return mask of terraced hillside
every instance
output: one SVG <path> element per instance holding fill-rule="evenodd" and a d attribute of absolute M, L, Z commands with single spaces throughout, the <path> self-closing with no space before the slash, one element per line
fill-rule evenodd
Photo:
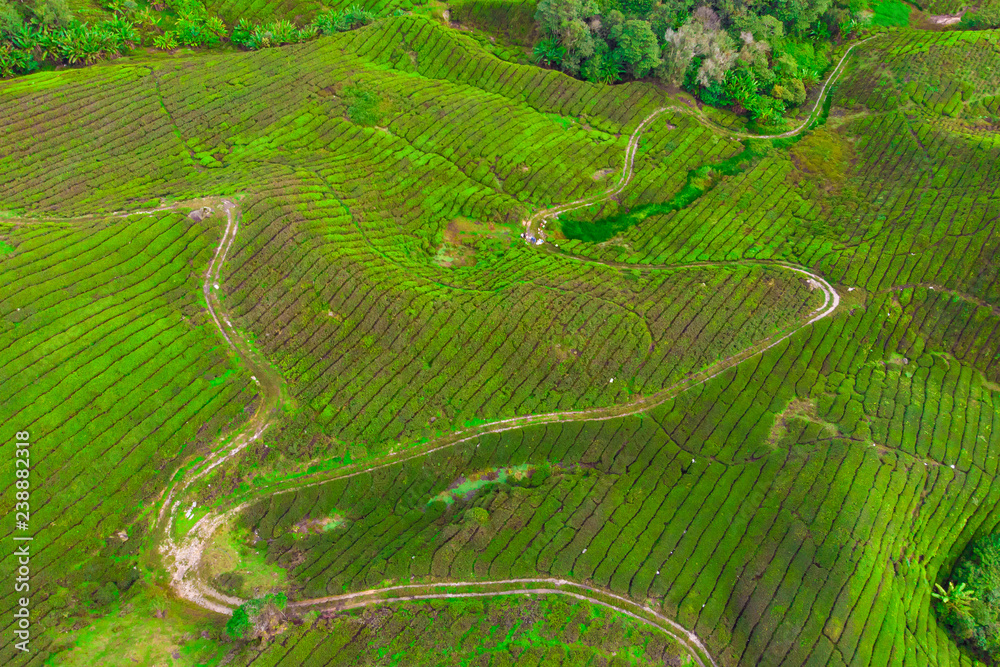
<path fill-rule="evenodd" d="M 425 603 L 414 602 L 318 619 L 284 641 L 248 651 L 239 658 L 253 665 L 375 663 L 384 655 L 400 663 L 467 664 L 471 658 L 483 664 L 570 665 L 591 663 L 613 665 L 681 665 L 681 655 L 677 646 L 652 630 L 637 625 L 633 620 L 578 601 L 568 602 L 544 597 L 526 600 L 516 597 L 481 600 L 454 600 Z"/>
<path fill-rule="evenodd" d="M 497 59 L 470 37 L 423 16 L 399 16 L 350 32 L 278 49 L 130 60 L 0 82 L 0 243 L 0 360 L 4 430 L 33 432 L 34 653 L 3 646 L 5 664 L 92 664 L 141 659 L 105 643 L 159 638 L 142 660 L 247 664 L 455 663 L 516 664 L 973 665 L 938 623 L 929 595 L 970 540 L 997 527 L 1000 396 L 996 80 L 999 33 L 893 32 L 856 46 L 800 130 L 776 139 L 739 137 L 710 121 L 691 99 L 642 82 L 608 87 Z M 287 594 L 286 630 L 263 644 L 230 643 L 220 632 L 226 612 L 275 589 Z M 570 239 L 570 215 L 546 219 L 542 246 L 524 242 L 545 208 L 594 201 L 571 215 L 575 226 L 625 220 L 605 242 Z M 180 632 L 182 603 L 221 613 Z M 176 597 L 151 616 L 143 611 L 166 590 Z M 185 214 L 205 204 L 215 212 L 199 222 Z"/>
<path fill-rule="evenodd" d="M 210 257 L 217 229 L 209 221 L 197 225 L 173 210 L 150 215 L 63 220 L 4 218 L 3 293 L 2 372 L 4 429 L 30 432 L 37 443 L 31 450 L 31 475 L 39 487 L 32 495 L 30 522 L 38 531 L 33 542 L 32 579 L 36 623 L 50 625 L 67 606 L 111 599 L 127 592 L 141 577 L 135 557 L 145 526 L 136 522 L 182 460 L 242 420 L 260 398 L 238 365 L 219 346 L 212 323 L 198 302 L 201 267 Z M 12 587 L 4 599 L 4 609 L 12 609 L 18 596 Z M 16 482 L 12 472 L 8 483 L 12 499 Z M 12 513 L 7 538 L 14 529 Z M 4 558 L 14 562 L 12 550 Z"/>

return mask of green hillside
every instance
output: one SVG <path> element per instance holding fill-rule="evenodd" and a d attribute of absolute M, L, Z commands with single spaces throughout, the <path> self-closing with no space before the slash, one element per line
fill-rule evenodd
<path fill-rule="evenodd" d="M 0 646 L 3 664 L 950 665 L 989 664 L 950 635 L 932 596 L 969 544 L 998 527 L 1000 427 L 1000 30 L 891 30 L 829 46 L 831 67 L 780 131 L 760 136 L 741 118 L 651 79 L 604 86 L 528 63 L 528 11 L 518 5 L 467 3 L 450 8 L 455 26 L 434 17 L 444 6 L 379 18 L 368 26 L 277 48 L 144 51 L 89 67 L 58 68 L 0 81 L 0 423 L 7 443 L 30 431 L 30 520 L 15 518 L 19 475 L 12 453 L 3 475 L 4 541 L 31 535 L 31 653 Z M 207 7 L 226 20 L 312 19 L 320 4 L 214 2 Z M 14 637 L 20 593 L 0 593 L 4 637 Z M 236 608 L 251 610 L 252 638 L 224 631 Z M 13 547 L 0 551 L 0 569 L 17 572 Z M 245 603 L 276 592 L 288 605 Z"/>

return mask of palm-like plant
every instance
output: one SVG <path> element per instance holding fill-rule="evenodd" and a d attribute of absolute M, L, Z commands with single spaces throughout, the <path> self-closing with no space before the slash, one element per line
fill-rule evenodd
<path fill-rule="evenodd" d="M 18 49 L 30 49 L 37 45 L 39 40 L 39 36 L 46 31 L 42 28 L 37 30 L 25 23 L 23 23 L 9 33 L 10 42 Z"/>
<path fill-rule="evenodd" d="M 102 24 L 100 28 L 110 34 L 115 44 L 115 50 L 121 52 L 133 48 L 139 39 L 133 23 L 123 18 L 115 18 Z"/>
<path fill-rule="evenodd" d="M 41 51 L 42 59 L 47 60 L 58 61 L 62 56 L 60 43 L 53 32 L 46 31 L 39 34 L 37 44 Z"/>
<path fill-rule="evenodd" d="M 536 63 L 542 65 L 555 66 L 559 66 L 562 62 L 565 55 L 565 48 L 560 45 L 556 39 L 550 38 L 539 41 L 535 46 L 533 52 L 533 57 Z"/>
<path fill-rule="evenodd" d="M 310 24 L 305 26 L 299 30 L 299 36 L 298 41 L 305 41 L 316 37 L 319 31 L 316 25 Z"/>
<path fill-rule="evenodd" d="M 86 60 L 88 53 L 85 44 L 87 37 L 87 28 L 85 24 L 73 23 L 66 27 L 52 32 L 51 37 L 53 42 L 52 50 L 56 55 L 56 60 L 62 60 L 69 64 L 76 64 Z"/>
<path fill-rule="evenodd" d="M 597 74 L 597 78 L 601 83 L 610 84 L 620 81 L 623 73 L 623 67 L 620 61 L 611 57 L 606 57 L 601 60 Z"/>
<path fill-rule="evenodd" d="M 231 36 L 231 41 L 235 44 L 242 46 L 246 46 L 248 40 L 254 31 L 254 27 L 250 21 L 245 18 L 241 18 L 234 26 Z"/>
<path fill-rule="evenodd" d="M 807 33 L 810 38 L 817 40 L 828 40 L 830 37 L 829 29 L 824 21 L 820 20 L 810 26 Z"/>
<path fill-rule="evenodd" d="M 265 31 L 258 27 L 255 29 L 246 42 L 247 47 L 254 50 L 264 48 L 271 46 L 271 36 L 269 32 Z"/>
<path fill-rule="evenodd" d="M 8 43 L 0 43 L 0 78 L 6 78 L 14 75 L 19 72 L 18 61 L 15 56 L 15 52 Z"/>
<path fill-rule="evenodd" d="M 4 78 L 31 71 L 37 68 L 38 64 L 34 60 L 29 52 L 18 49 L 11 48 L 10 44 L 0 43 L 0 78 Z"/>
<path fill-rule="evenodd" d="M 111 0 L 103 5 L 104 7 L 113 14 L 120 17 L 126 13 L 125 0 Z"/>
<path fill-rule="evenodd" d="M 312 24 L 324 35 L 328 35 L 349 30 L 351 25 L 345 13 L 337 12 L 328 10 L 317 15 Z"/>
<path fill-rule="evenodd" d="M 167 31 L 163 34 L 154 38 L 153 43 L 155 48 L 166 50 L 172 50 L 178 47 L 176 36 L 172 31 Z"/>
<path fill-rule="evenodd" d="M 351 28 L 358 26 L 366 25 L 374 20 L 374 14 L 367 10 L 363 9 L 357 5 L 354 5 L 349 8 L 345 14 L 345 18 Z"/>
<path fill-rule="evenodd" d="M 272 42 L 279 45 L 298 42 L 299 33 L 296 27 L 288 20 L 278 20 L 267 26 L 267 31 L 270 33 Z"/>
<path fill-rule="evenodd" d="M 976 601 L 972 590 L 966 590 L 966 583 L 961 583 L 956 587 L 954 582 L 949 582 L 947 590 L 939 584 L 935 584 L 936 592 L 932 592 L 931 596 L 937 599 L 948 609 L 960 615 L 968 615 L 971 611 L 971 604 Z"/>
<path fill-rule="evenodd" d="M 150 7 L 144 7 L 133 15 L 134 20 L 137 25 L 150 28 L 155 27 L 159 24 L 160 18 L 154 14 Z"/>
<path fill-rule="evenodd" d="M 102 35 L 98 34 L 91 39 L 86 40 L 81 47 L 84 55 L 82 60 L 87 64 L 93 64 L 105 58 L 107 54 L 105 47 L 105 40 Z"/>
<path fill-rule="evenodd" d="M 755 76 L 751 70 L 747 68 L 739 68 L 730 71 L 727 75 L 725 81 L 725 85 L 726 93 L 732 98 L 739 101 L 747 108 L 749 108 L 749 102 L 755 94 L 759 84 Z"/>
<path fill-rule="evenodd" d="M 226 34 L 226 28 L 224 23 L 218 16 L 213 16 L 205 20 L 204 25 L 205 29 L 215 35 L 221 37 Z"/>

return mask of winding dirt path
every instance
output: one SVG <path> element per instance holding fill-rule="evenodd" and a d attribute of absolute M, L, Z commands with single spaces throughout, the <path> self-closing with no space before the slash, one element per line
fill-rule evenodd
<path fill-rule="evenodd" d="M 654 394 L 639 397 L 628 403 L 601 408 L 530 415 L 499 420 L 449 434 L 401 452 L 390 453 L 359 465 L 323 472 L 257 489 L 232 508 L 211 508 L 185 535 L 174 538 L 175 521 L 182 508 L 182 495 L 193 490 L 197 482 L 206 480 L 213 470 L 263 435 L 286 391 L 282 378 L 252 347 L 232 325 L 219 298 L 222 267 L 240 227 L 236 203 L 228 199 L 206 198 L 200 202 L 219 202 L 227 217 L 226 227 L 204 277 L 203 292 L 209 314 L 229 348 L 244 361 L 261 390 L 261 400 L 253 416 L 237 433 L 224 437 L 208 456 L 176 471 L 166 489 L 154 527 L 160 531 L 159 550 L 169 573 L 172 590 L 180 597 L 210 611 L 226 614 L 245 601 L 219 592 L 197 577 L 204 547 L 218 529 L 256 499 L 358 475 L 405 462 L 482 436 L 546 423 L 606 420 L 641 413 L 705 382 L 784 341 L 797 332 L 835 313 L 841 297 L 825 279 L 801 267 L 783 263 L 758 261 L 700 262 L 682 265 L 630 265 L 626 268 L 681 270 L 710 266 L 759 265 L 795 272 L 823 293 L 824 302 L 807 316 L 746 349 L 713 364 Z M 289 606 L 299 609 L 316 607 L 342 609 L 409 600 L 508 595 L 563 595 L 606 606 L 670 635 L 688 649 L 700 667 L 718 666 L 701 640 L 691 631 L 654 610 L 622 596 L 580 583 L 550 578 L 408 584 L 293 602 Z M 849 48 L 825 83 L 810 114 L 797 128 L 781 134 L 764 136 L 735 133 L 716 126 L 700 113 L 677 107 L 659 108 L 644 119 L 632 134 L 626 146 L 622 170 L 617 183 L 607 191 L 537 212 L 522 223 L 528 232 L 540 233 L 543 221 L 572 210 L 594 204 L 620 193 L 633 180 L 634 162 L 642 132 L 664 111 L 671 109 L 694 114 L 703 123 L 736 137 L 776 138 L 792 136 L 806 129 L 815 117 L 830 84 L 839 76 L 848 55 L 860 42 Z M 29 218 L 22 221 L 54 222 L 148 214 L 187 205 L 183 202 L 147 210 L 78 216 L 74 218 Z M 561 253 L 562 258 L 585 262 L 595 261 Z M 596 262 L 617 267 L 612 262 Z"/>
<path fill-rule="evenodd" d="M 231 324 L 217 296 L 221 267 L 239 229 L 232 202 L 223 202 L 228 224 L 204 278 L 203 293 L 214 323 L 235 353 L 242 353 L 260 379 L 264 399 L 247 425 L 198 464 L 176 473 L 160 509 L 159 522 L 163 537 L 159 549 L 167 565 L 172 589 L 180 597 L 212 611 L 227 614 L 244 601 L 219 592 L 197 577 L 203 551 L 214 532 L 254 500 L 363 474 L 418 458 L 487 435 L 542 424 L 573 421 L 600 421 L 632 415 L 651 409 L 775 346 L 802 329 L 834 313 L 840 302 L 840 295 L 825 279 L 803 268 L 779 262 L 744 261 L 730 262 L 700 262 L 682 265 L 642 266 L 651 269 L 676 270 L 725 265 L 764 265 L 798 273 L 824 295 L 823 303 L 799 322 L 660 391 L 623 404 L 601 408 L 530 415 L 499 420 L 448 434 L 428 443 L 373 459 L 360 466 L 349 466 L 263 487 L 229 509 L 211 509 L 182 537 L 174 539 L 174 520 L 181 507 L 180 495 L 264 433 L 283 386 L 280 377 L 255 356 Z M 661 614 L 624 597 L 580 583 L 558 579 L 540 578 L 512 580 L 410 584 L 293 602 L 289 606 L 300 609 L 317 607 L 343 609 L 408 600 L 505 595 L 560 594 L 604 605 L 669 634 L 689 650 L 700 667 L 718 667 L 705 645 L 694 633 Z M 607 191 L 535 213 L 523 223 L 528 233 L 539 232 L 544 221 L 563 213 L 602 201 L 621 192 L 633 180 L 634 162 L 642 132 L 668 107 L 663 107 L 646 116 L 629 138 L 618 182 Z M 769 138 L 791 136 L 806 129 L 822 103 L 827 88 L 841 72 L 847 56 L 857 44 L 849 48 L 825 83 L 810 115 L 796 129 Z M 561 253 L 561 257 L 584 262 L 594 261 Z M 699 120 L 711 124 L 698 113 Z"/>
<path fill-rule="evenodd" d="M 173 538 L 175 520 L 181 508 L 181 500 L 177 499 L 195 483 L 205 478 L 216 468 L 262 436 L 267 428 L 284 392 L 284 381 L 251 347 L 234 328 L 219 299 L 220 270 L 239 230 L 239 216 L 234 214 L 236 206 L 231 200 L 222 200 L 221 206 L 227 217 L 227 225 L 214 255 L 205 273 L 202 292 L 211 318 L 232 351 L 246 363 L 252 373 L 251 377 L 260 388 L 261 399 L 253 415 L 234 437 L 223 439 L 220 445 L 188 470 L 182 468 L 175 472 L 161 505 L 157 520 L 163 535 L 158 551 L 164 556 L 172 587 L 177 595 L 207 609 L 226 614 L 243 601 L 219 593 L 190 575 L 199 565 L 205 545 L 216 529 L 243 508 L 241 504 L 222 513 L 211 513 L 199 521 L 178 544 Z"/>
<path fill-rule="evenodd" d="M 686 648 L 700 667 L 718 667 L 708 650 L 697 635 L 650 607 L 641 605 L 630 599 L 585 584 L 557 578 L 524 578 L 489 581 L 473 581 L 399 585 L 289 603 L 289 607 L 299 609 L 318 607 L 340 611 L 377 604 L 430 599 L 448 599 L 521 595 L 560 595 L 607 607 L 670 635 Z"/>
<path fill-rule="evenodd" d="M 857 47 L 882 35 L 878 34 L 864 39 L 850 46 L 845 52 L 833 70 L 824 82 L 810 111 L 802 122 L 792 129 L 782 133 L 771 135 L 759 135 L 742 132 L 730 132 L 734 137 L 741 138 L 772 139 L 791 137 L 801 132 L 820 116 L 823 102 L 829 86 L 835 83 L 844 70 L 844 65 L 851 52 Z"/>
<path fill-rule="evenodd" d="M 855 43 L 846 50 L 834 69 L 825 80 L 811 109 L 804 120 L 792 129 L 779 134 L 763 135 L 733 131 L 719 125 L 708 118 L 700 111 L 695 111 L 685 106 L 674 106 L 662 107 L 654 111 L 641 121 L 630 137 L 626 147 L 622 171 L 617 182 L 606 191 L 542 210 L 525 219 L 522 223 L 525 229 L 525 238 L 546 239 L 543 229 L 545 222 L 566 213 L 604 201 L 619 194 L 630 184 L 634 173 L 634 161 L 642 133 L 649 127 L 658 115 L 669 110 L 693 116 L 704 125 L 735 138 L 746 139 L 768 139 L 789 138 L 802 132 L 821 115 L 823 103 L 828 89 L 842 74 L 847 58 L 855 48 L 881 35 L 875 35 Z"/>
<path fill-rule="evenodd" d="M 367 462 L 364 466 L 350 466 L 260 488 L 233 508 L 209 510 L 184 536 L 174 540 L 174 521 L 182 502 L 174 499 L 263 433 L 276 401 L 280 382 L 265 385 L 271 388 L 250 422 L 235 437 L 188 471 L 182 482 L 171 487 L 160 509 L 162 539 L 159 548 L 169 571 L 171 587 L 178 596 L 216 613 L 227 614 L 245 600 L 222 594 L 197 577 L 202 554 L 213 533 L 254 500 L 359 475 L 424 456 L 487 435 L 546 423 L 606 420 L 640 413 L 660 404 L 781 343 L 800 330 L 836 312 L 841 297 L 825 279 L 801 267 L 775 262 L 714 262 L 645 267 L 677 270 L 724 265 L 764 265 L 798 273 L 823 295 L 823 303 L 801 320 L 736 354 L 723 359 L 658 392 L 627 403 L 601 408 L 530 415 L 499 420 L 450 434 L 402 452 L 392 453 Z M 536 579 L 416 584 L 293 602 L 293 608 L 330 607 L 343 609 L 409 599 L 542 594 L 561 594 L 603 605 L 666 632 L 689 650 L 699 666 L 718 666 L 696 634 L 660 614 L 623 597 L 584 584 L 557 579 Z M 228 209 L 229 223 L 206 275 L 204 288 L 212 315 L 223 336 L 237 351 L 240 338 L 213 293 L 222 263 L 237 231 L 231 208 Z M 398 591 L 409 591 L 405 596 L 394 596 Z M 514 583 L 520 586 L 512 590 L 507 587 Z M 545 584 L 527 588 L 524 584 Z"/>

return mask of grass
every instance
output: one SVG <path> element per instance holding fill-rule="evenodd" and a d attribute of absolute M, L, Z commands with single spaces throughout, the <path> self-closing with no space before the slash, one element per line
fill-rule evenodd
<path fill-rule="evenodd" d="M 230 649 L 220 639 L 224 623 L 214 614 L 193 610 L 173 599 L 162 590 L 147 588 L 145 594 L 128 602 L 113 604 L 107 615 L 75 632 L 74 643 L 59 654 L 58 664 L 74 667 L 98 664 L 112 666 L 167 664 L 212 666 L 221 664 Z"/>
<path fill-rule="evenodd" d="M 872 7 L 873 15 L 871 20 L 873 24 L 885 27 L 905 27 L 909 24 L 910 10 L 910 6 L 900 0 L 883 0 Z"/>
<path fill-rule="evenodd" d="M 253 546 L 253 537 L 248 533 L 225 527 L 214 534 L 212 540 L 206 547 L 202 560 L 202 573 L 204 577 L 234 595 L 246 599 L 259 597 L 276 589 L 284 588 L 287 584 L 287 575 L 284 570 L 266 562 L 263 556 Z"/>

